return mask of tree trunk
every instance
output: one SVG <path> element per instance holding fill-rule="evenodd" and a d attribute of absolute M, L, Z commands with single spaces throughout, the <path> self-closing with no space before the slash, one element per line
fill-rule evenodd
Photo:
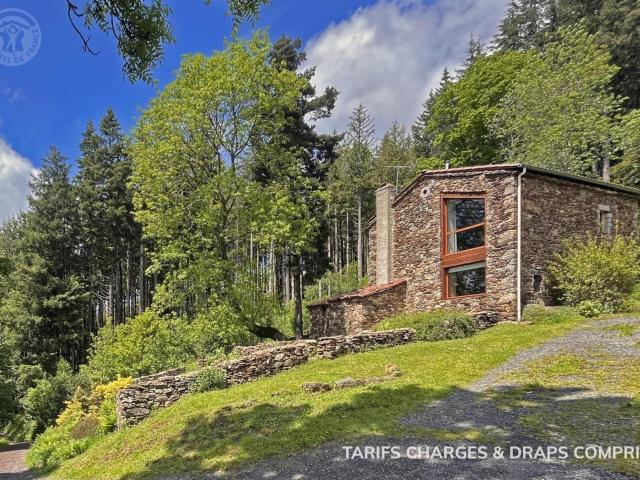
<path fill-rule="evenodd" d="M 339 269 L 339 245 L 338 226 L 337 207 L 334 207 L 334 258 L 333 262 L 334 272 L 337 272 Z"/>
<path fill-rule="evenodd" d="M 357 211 L 358 215 L 357 222 L 357 251 L 358 279 L 361 279 L 363 276 L 363 253 L 362 230 L 362 195 L 358 193 L 357 202 Z"/>
<path fill-rule="evenodd" d="M 349 224 L 349 213 L 347 210 L 346 217 L 346 227 L 345 231 L 346 251 L 346 260 L 345 265 L 348 267 L 351 261 L 350 256 L 350 245 Z"/>
<path fill-rule="evenodd" d="M 302 299 L 301 271 L 300 258 L 298 255 L 294 256 L 293 281 L 295 306 L 294 323 L 296 338 L 300 340 L 303 336 L 303 322 Z"/>
<path fill-rule="evenodd" d="M 285 299 L 286 304 L 291 300 L 292 296 L 291 287 L 290 272 L 290 268 L 288 254 L 285 253 L 283 258 L 284 272 L 284 281 Z"/>
<path fill-rule="evenodd" d="M 603 181 L 608 182 L 609 182 L 611 178 L 610 175 L 610 158 L 608 154 L 605 154 L 602 161 L 602 177 Z"/>
<path fill-rule="evenodd" d="M 139 287 L 138 285 L 139 293 L 139 313 L 145 312 L 146 306 L 146 302 L 145 279 L 145 258 L 144 245 L 141 240 L 140 245 L 140 251 L 139 274 Z"/>

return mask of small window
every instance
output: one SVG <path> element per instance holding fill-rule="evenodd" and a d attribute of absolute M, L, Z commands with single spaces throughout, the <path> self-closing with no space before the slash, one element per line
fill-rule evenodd
<path fill-rule="evenodd" d="M 542 281 L 543 279 L 542 274 L 536 272 L 533 276 L 533 289 L 534 293 L 540 293 L 542 290 Z"/>
<path fill-rule="evenodd" d="M 599 215 L 598 219 L 601 233 L 608 235 L 613 235 L 613 214 L 609 206 L 604 205 L 600 205 L 598 209 Z"/>
<path fill-rule="evenodd" d="M 484 261 L 475 263 L 448 268 L 447 273 L 448 297 L 453 297 L 469 295 L 475 295 L 485 293 L 486 287 L 486 266 Z"/>

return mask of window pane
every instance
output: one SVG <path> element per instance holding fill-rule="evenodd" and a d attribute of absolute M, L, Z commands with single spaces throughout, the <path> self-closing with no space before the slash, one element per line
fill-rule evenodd
<path fill-rule="evenodd" d="M 451 268 L 447 270 L 448 280 L 448 296 L 451 297 L 484 293 L 486 288 L 485 281 L 485 274 L 486 266 L 484 261 L 472 264 Z"/>
<path fill-rule="evenodd" d="M 484 222 L 485 212 L 484 199 L 454 199 L 447 201 L 448 215 L 449 222 L 448 225 L 448 230 L 451 231 L 459 229 Z"/>
<path fill-rule="evenodd" d="M 484 226 L 475 228 L 454 234 L 448 235 L 448 253 L 454 253 L 482 246 L 485 244 L 484 233 Z"/>

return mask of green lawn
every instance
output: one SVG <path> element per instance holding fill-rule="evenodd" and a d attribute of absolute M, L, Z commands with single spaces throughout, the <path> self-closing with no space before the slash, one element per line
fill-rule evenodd
<path fill-rule="evenodd" d="M 140 425 L 108 436 L 100 440 L 85 453 L 67 462 L 51 476 L 58 479 L 116 479 L 137 480 L 167 473 L 225 469 L 238 463 L 252 461 L 272 455 L 294 452 L 326 441 L 365 435 L 396 435 L 408 432 L 399 422 L 400 418 L 426 402 L 443 396 L 453 389 L 470 384 L 520 350 L 570 330 L 583 320 L 574 316 L 558 323 L 546 322 L 530 325 L 502 324 L 465 339 L 436 342 L 420 342 L 398 347 L 345 356 L 335 360 L 317 360 L 276 376 L 218 391 L 187 396 L 172 406 L 157 412 Z M 299 386 L 306 381 L 331 382 L 344 377 L 365 377 L 382 375 L 389 362 L 398 365 L 403 373 L 401 377 L 381 384 L 316 394 L 304 393 Z"/>

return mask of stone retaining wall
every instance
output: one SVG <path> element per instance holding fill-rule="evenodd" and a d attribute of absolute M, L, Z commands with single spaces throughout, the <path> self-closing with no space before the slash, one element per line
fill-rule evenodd
<path fill-rule="evenodd" d="M 378 348 L 396 346 L 414 341 L 415 333 L 414 329 L 398 329 L 379 332 L 364 331 L 354 335 L 346 335 L 307 340 L 302 340 L 237 348 L 239 358 L 222 362 L 214 365 L 225 373 L 226 380 L 228 385 L 244 383 L 261 377 L 275 374 L 306 362 L 311 358 L 334 358 L 341 355 Z M 197 372 L 185 373 L 184 369 L 173 369 L 153 375 L 138 378 L 128 387 L 119 392 L 117 398 L 117 419 L 119 427 L 136 424 L 147 417 L 153 410 L 169 406 L 188 392 Z"/>

